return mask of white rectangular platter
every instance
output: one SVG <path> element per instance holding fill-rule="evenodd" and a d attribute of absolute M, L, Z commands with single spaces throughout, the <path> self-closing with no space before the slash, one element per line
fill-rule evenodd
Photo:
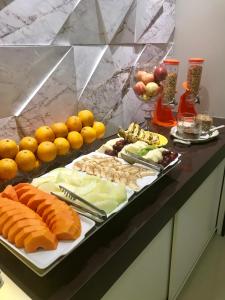
<path fill-rule="evenodd" d="M 11 243 L 1 236 L 0 237 L 0 243 L 5 247 L 11 252 L 26 265 L 39 276 L 44 276 L 59 263 L 63 260 L 64 257 L 66 256 L 79 246 L 80 243 L 84 240 L 87 233 L 95 226 L 95 222 L 83 216 L 80 216 L 82 229 L 80 237 L 74 241 L 60 241 L 56 250 L 48 251 L 43 250 L 39 250 L 34 253 L 27 253 L 22 249 L 18 249 Z M 137 180 L 137 184 L 139 187 L 139 191 L 145 187 L 150 185 L 156 181 L 161 173 L 156 173 L 155 175 L 149 176 L 144 177 Z M 113 214 L 117 212 L 127 205 L 128 201 L 135 192 L 126 186 L 127 195 L 127 199 L 117 207 L 117 208 L 107 215 L 108 217 Z M 83 158 L 83 156 L 80 156 L 65 167 L 72 169 L 75 162 Z M 100 153 L 93 152 L 85 156 L 101 156 L 108 157 L 107 155 Z M 166 169 L 171 166 L 175 165 L 179 161 L 180 153 L 177 158 L 168 165 Z M 129 164 L 123 160 L 119 158 L 120 161 L 124 164 Z M 42 176 L 48 176 L 46 174 Z"/>
<path fill-rule="evenodd" d="M 148 185 L 150 185 L 157 179 L 160 174 L 160 173 L 156 171 L 156 175 L 147 176 L 140 178 L 137 180 L 137 184 L 139 188 L 139 191 L 143 188 Z M 91 153 L 79 157 L 74 160 L 69 164 L 64 167 L 72 169 L 75 162 L 77 162 L 83 158 L 84 157 L 111 157 L 107 155 L 99 152 L 91 152 Z M 168 169 L 170 167 L 176 164 L 180 158 L 180 156 L 182 155 L 178 154 L 177 158 L 168 164 L 164 169 L 164 171 Z M 129 163 L 125 162 L 123 159 L 119 158 L 117 158 L 121 163 L 129 165 Z M 128 192 L 129 191 L 129 189 L 131 194 L 128 193 L 128 200 L 132 194 L 132 190 L 128 188 Z M 145 168 L 145 166 L 139 164 L 135 164 L 133 165 L 138 165 L 143 168 Z"/>
<path fill-rule="evenodd" d="M 47 251 L 45 250 L 39 250 L 33 253 L 26 253 L 23 248 L 20 249 L 16 247 L 11 243 L 7 240 L 0 235 L 0 242 L 5 246 L 23 262 L 40 276 L 40 272 L 37 270 L 44 270 L 50 266 L 60 258 L 67 255 L 75 249 L 82 241 L 87 233 L 95 226 L 95 222 L 83 216 L 80 216 L 81 222 L 81 234 L 79 238 L 73 241 L 60 241 L 56 250 Z M 44 271 L 44 276 L 46 273 Z"/>

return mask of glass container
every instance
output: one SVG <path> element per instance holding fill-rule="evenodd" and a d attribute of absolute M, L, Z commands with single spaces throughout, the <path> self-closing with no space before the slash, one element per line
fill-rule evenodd
<path fill-rule="evenodd" d="M 195 115 L 190 113 L 185 113 L 181 114 L 178 114 L 177 119 L 177 129 L 178 135 L 182 137 L 183 138 L 189 139 L 198 138 L 201 134 L 201 123 L 197 120 Z"/>
<path fill-rule="evenodd" d="M 155 106 L 155 103 L 157 98 L 161 91 L 161 87 L 160 82 L 156 82 L 155 78 L 154 77 L 154 68 L 149 64 L 141 64 L 137 63 L 136 65 L 132 67 L 131 72 L 130 84 L 138 100 L 142 101 L 141 110 L 142 110 L 144 114 L 144 118 L 145 122 L 144 121 L 143 127 L 144 129 L 149 130 L 152 117 Z"/>
<path fill-rule="evenodd" d="M 189 61 L 187 76 L 187 89 L 196 97 L 198 96 L 201 79 L 202 72 L 204 60 L 203 58 L 190 58 Z"/>
<path fill-rule="evenodd" d="M 179 65 L 179 61 L 175 59 L 165 59 L 164 62 L 164 64 L 167 70 L 167 76 L 163 83 L 164 93 L 163 100 L 163 104 L 174 104 L 175 102 L 176 86 L 177 82 L 178 70 Z"/>

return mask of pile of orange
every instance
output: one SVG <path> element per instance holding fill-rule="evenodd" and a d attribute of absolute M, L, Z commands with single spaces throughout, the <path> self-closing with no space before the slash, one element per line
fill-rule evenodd
<path fill-rule="evenodd" d="M 17 146 L 16 141 L 9 139 L 4 139 L 0 140 L 0 180 L 8 180 L 14 178 L 17 174 L 18 169 L 24 172 L 29 172 L 39 167 L 41 162 L 49 162 L 55 159 L 57 155 L 65 155 L 69 153 L 70 149 L 77 150 L 81 148 L 85 142 L 85 144 L 91 144 L 97 139 L 101 139 L 105 133 L 105 125 L 101 122 L 95 121 L 93 113 L 88 110 L 81 110 L 77 116 L 73 115 L 68 117 L 65 123 L 61 122 L 54 123 L 50 126 L 42 126 L 36 129 L 34 137 L 30 136 L 23 137 Z"/>

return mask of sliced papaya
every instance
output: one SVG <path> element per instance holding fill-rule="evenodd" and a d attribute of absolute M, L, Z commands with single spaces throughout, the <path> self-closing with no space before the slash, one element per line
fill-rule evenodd
<path fill-rule="evenodd" d="M 37 194 L 32 197 L 30 199 L 27 203 L 27 206 L 31 209 L 35 211 L 36 211 L 38 206 L 45 200 L 45 196 L 41 194 Z"/>
<path fill-rule="evenodd" d="M 1 215 L 6 211 L 12 209 L 14 209 L 20 206 L 15 206 L 15 205 L 8 203 L 3 204 L 5 205 L 0 205 L 0 215 Z"/>
<path fill-rule="evenodd" d="M 44 229 L 46 228 L 42 225 L 35 225 L 31 226 L 28 226 L 24 228 L 15 236 L 15 240 L 14 241 L 17 248 L 21 248 L 24 247 L 24 241 L 27 236 L 32 232 L 39 231 Z"/>
<path fill-rule="evenodd" d="M 42 215 L 43 222 L 44 221 L 45 221 L 47 217 L 51 212 L 56 211 L 54 212 L 59 211 L 61 211 L 63 209 L 67 210 L 68 208 L 68 206 L 64 203 L 60 203 L 58 204 L 53 204 L 47 207 L 44 211 Z"/>
<path fill-rule="evenodd" d="M 5 224 L 10 217 L 14 215 L 18 212 L 18 208 L 13 209 L 8 211 L 6 211 L 1 215 L 0 222 L 0 234 L 2 234 L 2 231 Z"/>
<path fill-rule="evenodd" d="M 5 206 L 3 205 L 9 204 L 14 205 L 15 201 L 11 200 L 12 199 L 4 198 L 0 197 L 0 207 Z M 16 203 L 18 203 L 17 201 Z"/>
<path fill-rule="evenodd" d="M 74 217 L 70 211 L 66 211 L 62 210 L 64 211 L 54 211 L 49 214 L 46 219 L 45 222 L 51 230 L 51 227 L 55 221 L 56 218 L 67 218 L 72 220 L 76 220 L 75 219 Z"/>
<path fill-rule="evenodd" d="M 31 186 L 31 184 L 27 183 L 25 183 L 21 182 L 23 183 L 19 183 L 15 185 L 14 186 L 14 187 L 16 191 L 16 192 L 20 189 L 26 186 Z"/>
<path fill-rule="evenodd" d="M 24 245 L 25 251 L 29 253 L 37 251 L 40 247 L 41 248 L 45 250 L 55 250 L 57 247 L 58 242 L 54 234 L 52 233 L 48 230 L 44 230 L 42 231 L 38 231 L 30 233 L 25 239 L 24 241 Z"/>
<path fill-rule="evenodd" d="M 38 219 L 24 219 L 15 223 L 10 229 L 8 233 L 8 240 L 13 243 L 14 243 L 16 235 L 23 229 L 28 226 L 32 226 L 37 225 L 43 226 L 43 227 L 48 229 L 48 228 L 45 223 Z"/>
<path fill-rule="evenodd" d="M 12 226 L 17 222 L 21 220 L 28 219 L 36 219 L 35 217 L 26 213 L 19 213 L 17 214 L 16 214 L 10 217 L 5 224 L 2 229 L 2 234 L 6 239 L 8 235 L 8 233 L 9 231 Z"/>
<path fill-rule="evenodd" d="M 29 185 L 24 186 L 17 190 L 16 191 L 18 198 L 19 200 L 20 198 L 24 193 L 30 191 L 31 189 L 32 191 L 34 187 L 33 186 L 29 184 Z"/>
<path fill-rule="evenodd" d="M 21 205 L 14 205 L 6 203 L 5 205 L 0 207 L 0 215 L 8 210 L 11 210 L 13 208 L 18 209 L 20 209 L 18 210 L 23 209 L 27 210 L 27 207 L 23 205 L 18 202 L 16 202 L 12 201 L 12 202 L 20 204 Z"/>
<path fill-rule="evenodd" d="M 20 203 L 25 204 L 23 205 L 27 205 L 28 201 L 32 198 L 31 197 L 35 196 L 36 192 L 34 189 L 30 189 L 30 190 L 22 194 L 19 198 Z"/>
<path fill-rule="evenodd" d="M 12 185 L 8 185 L 4 190 L 2 193 L 2 197 L 5 197 L 15 201 L 18 201 L 18 197 L 16 191 Z"/>
<path fill-rule="evenodd" d="M 79 223 L 75 223 L 67 220 L 60 220 L 55 223 L 52 229 L 52 231 L 56 236 L 58 240 L 74 240 L 78 238 L 80 236 L 81 232 L 81 227 Z"/>
<path fill-rule="evenodd" d="M 41 203 L 37 208 L 36 212 L 37 212 L 41 217 L 47 207 L 54 205 L 56 205 L 64 201 L 50 199 L 47 199 Z"/>

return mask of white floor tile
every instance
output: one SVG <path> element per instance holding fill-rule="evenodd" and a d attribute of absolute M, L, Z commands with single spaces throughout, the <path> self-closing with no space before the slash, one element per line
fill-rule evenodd
<path fill-rule="evenodd" d="M 202 257 L 199 261 L 196 267 L 183 289 L 180 295 L 176 300 L 225 300 L 225 237 L 215 236 L 209 245 L 206 251 Z"/>

